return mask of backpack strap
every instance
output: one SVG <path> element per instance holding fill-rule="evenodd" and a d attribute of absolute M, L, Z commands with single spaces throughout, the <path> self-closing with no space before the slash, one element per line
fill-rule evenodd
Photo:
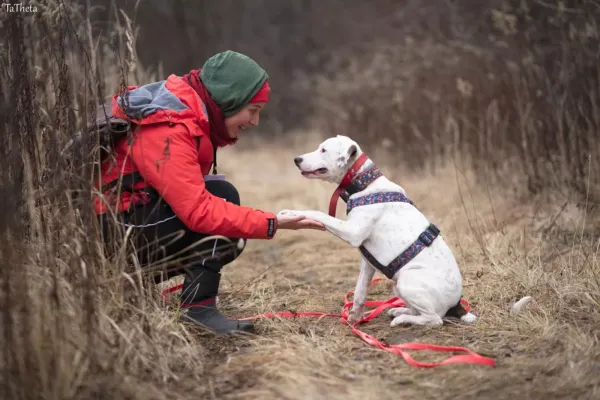
<path fill-rule="evenodd" d="M 121 179 L 117 178 L 107 184 L 102 186 L 102 192 L 113 189 L 121 182 L 121 189 L 133 193 L 136 191 L 134 185 L 140 182 L 144 181 L 144 179 L 138 170 L 129 174 L 123 175 Z M 157 195 L 155 188 L 147 187 L 143 189 L 149 195 Z M 213 174 L 217 174 L 216 169 L 216 148 L 215 146 L 214 155 L 213 170 Z M 196 136 L 195 138 L 197 149 L 199 151 L 200 143 L 200 137 Z"/>
<path fill-rule="evenodd" d="M 143 181 L 144 179 L 139 172 L 140 171 L 137 171 L 124 175 L 123 175 L 121 179 L 117 178 L 106 184 L 102 186 L 102 192 L 113 189 L 120 183 L 123 190 L 134 192 L 134 186 L 135 184 Z"/>
<path fill-rule="evenodd" d="M 217 173 L 217 146 L 215 146 L 214 149 L 213 166 L 213 175 L 216 175 Z"/>
<path fill-rule="evenodd" d="M 217 173 L 217 148 L 218 147 L 214 146 L 213 159 L 213 165 L 212 172 L 213 170 L 213 175 L 216 175 Z M 195 136 L 195 138 L 197 146 L 197 150 L 199 151 L 200 143 L 200 138 L 199 136 Z"/>

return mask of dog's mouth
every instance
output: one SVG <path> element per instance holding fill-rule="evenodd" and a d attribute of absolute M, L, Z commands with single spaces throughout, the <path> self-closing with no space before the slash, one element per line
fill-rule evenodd
<path fill-rule="evenodd" d="M 304 176 L 316 175 L 320 175 L 324 174 L 328 172 L 328 169 L 326 168 L 319 168 L 319 169 L 312 171 L 301 171 L 301 174 Z"/>

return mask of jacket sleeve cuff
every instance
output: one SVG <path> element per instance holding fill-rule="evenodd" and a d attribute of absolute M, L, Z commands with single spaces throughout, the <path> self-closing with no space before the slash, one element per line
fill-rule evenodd
<path fill-rule="evenodd" d="M 269 239 L 273 238 L 277 230 L 277 221 L 275 217 L 271 217 L 267 218 L 267 238 Z"/>

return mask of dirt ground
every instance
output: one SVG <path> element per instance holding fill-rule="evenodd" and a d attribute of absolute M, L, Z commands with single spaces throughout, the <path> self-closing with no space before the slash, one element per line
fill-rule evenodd
<path fill-rule="evenodd" d="M 417 176 L 407 174 L 382 156 L 372 155 L 386 176 L 404 187 L 413 201 L 438 226 L 454 251 L 463 273 L 464 295 L 480 319 L 475 326 L 446 323 L 442 328 L 390 327 L 386 313 L 361 328 L 386 343 L 416 342 L 465 347 L 496 360 L 497 367 L 457 364 L 422 370 L 407 364 L 402 358 L 367 345 L 335 318 L 268 319 L 256 321 L 257 335 L 220 338 L 198 335 L 197 340 L 205 347 L 203 368 L 210 380 L 204 398 L 319 399 L 366 399 L 433 398 L 537 399 L 548 398 L 583 399 L 600 398 L 600 348 L 597 344 L 600 324 L 600 270 L 590 222 L 594 217 L 564 199 L 519 201 L 510 190 L 476 184 L 470 174 L 453 165 Z M 280 231 L 272 241 L 250 241 L 242 256 L 224 269 L 220 308 L 230 316 L 247 316 L 276 311 L 305 311 L 340 312 L 345 293 L 353 288 L 359 271 L 359 252 L 325 231 Z M 239 189 L 243 204 L 275 212 L 284 209 L 316 209 L 326 211 L 333 184 L 303 179 L 293 164 L 293 157 L 316 147 L 320 140 L 316 136 L 288 147 L 262 146 L 262 151 L 226 149 L 219 153 L 220 169 Z M 389 281 L 374 285 L 368 299 L 386 299 L 392 296 Z M 512 303 L 528 294 L 535 300 L 518 316 L 509 314 Z M 432 361 L 448 357 L 446 353 L 410 352 L 417 360 Z M 337 217 L 345 218 L 344 205 L 340 199 Z"/>

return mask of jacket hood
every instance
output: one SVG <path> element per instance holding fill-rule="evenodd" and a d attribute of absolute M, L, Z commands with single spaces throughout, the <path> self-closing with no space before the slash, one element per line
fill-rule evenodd
<path fill-rule="evenodd" d="M 137 87 L 129 87 L 127 93 L 116 94 L 114 98 L 116 105 L 116 114 L 133 120 L 139 124 L 148 124 L 168 121 L 171 122 L 196 121 L 203 127 L 208 127 L 208 116 L 206 107 L 192 88 L 179 77 L 172 75 L 167 79 Z"/>

